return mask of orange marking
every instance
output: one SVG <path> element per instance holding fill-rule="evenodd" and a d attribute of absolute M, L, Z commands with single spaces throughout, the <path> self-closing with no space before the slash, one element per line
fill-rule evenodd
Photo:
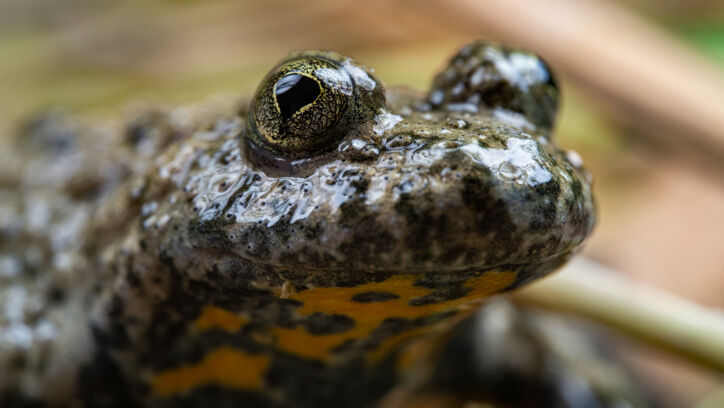
<path fill-rule="evenodd" d="M 215 306 L 207 305 L 202 310 L 201 314 L 194 322 L 194 327 L 200 331 L 208 330 L 212 328 L 220 328 L 232 332 L 236 332 L 250 320 L 244 316 L 235 314 Z"/>
<path fill-rule="evenodd" d="M 348 340 L 365 338 L 387 318 L 401 318 L 412 319 L 446 311 L 458 309 L 505 289 L 515 281 L 516 272 L 489 271 L 479 277 L 469 279 L 466 285 L 472 289 L 462 298 L 436 303 L 417 306 L 408 305 L 409 300 L 432 293 L 433 289 L 413 285 L 418 276 L 414 274 L 394 276 L 382 282 L 375 282 L 349 288 L 340 287 L 308 289 L 289 296 L 304 303 L 296 311 L 304 317 L 317 312 L 332 314 L 343 314 L 355 319 L 355 327 L 343 333 L 320 335 L 309 334 L 301 327 L 295 329 L 277 328 L 272 329 L 275 334 L 278 348 L 293 354 L 312 359 L 328 359 L 331 350 Z M 399 298 L 382 302 L 361 303 L 350 300 L 354 295 L 371 291 L 378 291 L 396 294 Z M 384 349 L 388 351 L 405 339 L 401 338 L 396 343 L 391 340 L 384 343 Z M 373 353 L 374 359 L 381 358 L 385 354 Z M 410 337 L 399 335 L 406 339 Z M 419 332 L 425 332 L 428 328 Z"/>
<path fill-rule="evenodd" d="M 346 340 L 350 338 L 356 338 L 352 333 L 353 329 L 344 333 L 320 335 L 309 334 L 303 327 L 292 329 L 276 327 L 271 330 L 276 339 L 276 347 L 280 349 L 298 356 L 310 359 L 322 360 L 327 357 L 331 349 L 341 344 Z"/>
<path fill-rule="evenodd" d="M 233 388 L 252 389 L 259 389 L 263 384 L 263 376 L 269 365 L 269 356 L 261 354 L 251 354 L 228 347 L 222 347 L 211 352 L 200 362 L 196 364 L 162 372 L 156 375 L 152 381 L 152 388 L 157 395 L 166 396 L 185 392 L 205 385 L 216 384 Z"/>
<path fill-rule="evenodd" d="M 312 335 L 302 327 L 291 329 L 276 327 L 271 330 L 278 348 L 293 354 L 311 359 L 326 360 L 330 358 L 331 350 L 348 340 L 366 338 L 387 318 L 395 317 L 411 319 L 449 310 L 472 309 L 472 304 L 511 285 L 516 279 L 516 272 L 490 271 L 479 277 L 469 279 L 465 285 L 471 288 L 467 295 L 461 298 L 443 302 L 411 307 L 408 300 L 432 293 L 433 289 L 414 286 L 414 282 L 418 276 L 414 274 L 390 277 L 387 281 L 370 283 L 352 288 L 313 288 L 288 296 L 304 303 L 296 310 L 300 315 L 307 316 L 317 312 L 332 314 L 343 314 L 355 319 L 355 326 L 346 332 L 326 335 Z M 257 389 L 262 387 L 264 375 L 270 365 L 270 356 L 263 354 L 251 354 L 228 347 L 221 347 L 209 353 L 202 361 L 191 365 L 169 370 L 156 374 L 152 380 L 152 388 L 157 395 L 166 396 L 186 392 L 205 385 L 213 384 L 244 389 Z M 233 332 L 238 330 L 249 322 L 247 317 L 208 305 L 194 322 L 194 328 L 202 331 L 216 327 Z M 383 357 L 400 344 L 425 335 L 431 331 L 431 327 L 421 327 L 394 335 L 384 341 L 369 357 L 374 361 Z M 380 291 L 397 294 L 400 298 L 382 302 L 361 303 L 350 300 L 354 295 L 370 291 Z"/>

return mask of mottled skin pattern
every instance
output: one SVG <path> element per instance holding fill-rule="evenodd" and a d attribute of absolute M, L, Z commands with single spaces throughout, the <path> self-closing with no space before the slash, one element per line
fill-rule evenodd
<path fill-rule="evenodd" d="M 558 93 L 548 67 L 534 54 L 476 42 L 459 51 L 424 99 L 410 92 L 385 91 L 370 70 L 339 54 L 327 52 L 296 53 L 271 71 L 248 106 L 234 112 L 214 107 L 143 114 L 123 130 L 113 126 L 81 127 L 51 115 L 27 124 L 18 141 L 19 158 L 7 157 L 2 184 L 2 205 L 0 253 L 6 285 L 0 292 L 5 309 L 0 340 L 0 394 L 6 406 L 46 405 L 101 406 L 370 406 L 433 354 L 440 337 L 491 294 L 512 289 L 557 269 L 578 249 L 594 225 L 594 208 L 588 176 L 577 158 L 558 149 L 551 138 Z"/>

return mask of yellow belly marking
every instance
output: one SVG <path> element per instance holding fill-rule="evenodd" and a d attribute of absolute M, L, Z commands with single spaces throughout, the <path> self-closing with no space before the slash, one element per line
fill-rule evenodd
<path fill-rule="evenodd" d="M 212 305 L 207 305 L 202 310 L 201 314 L 194 322 L 194 327 L 200 331 L 208 330 L 212 328 L 220 328 L 232 332 L 236 332 L 249 321 L 244 315 L 235 314 Z"/>
<path fill-rule="evenodd" d="M 269 356 L 262 354 L 250 354 L 228 347 L 221 347 L 209 353 L 203 360 L 196 364 L 162 372 L 156 375 L 152 381 L 152 387 L 155 394 L 162 396 L 167 396 L 184 392 L 206 385 L 216 384 L 241 389 L 259 389 L 263 384 L 263 375 L 266 371 L 270 363 Z"/>
<path fill-rule="evenodd" d="M 431 315 L 437 313 L 468 307 L 474 302 L 505 289 L 515 281 L 516 272 L 490 271 L 478 277 L 469 279 L 465 285 L 471 289 L 464 297 L 437 303 L 415 306 L 408 304 L 411 299 L 431 294 L 435 290 L 413 285 L 419 276 L 414 274 L 395 276 L 381 282 L 375 282 L 348 288 L 342 287 L 309 289 L 289 296 L 304 303 L 296 311 L 304 317 L 317 312 L 332 314 L 342 314 L 355 319 L 355 326 L 349 330 L 342 333 L 321 335 L 309 334 L 304 328 L 300 327 L 294 329 L 274 328 L 278 349 L 303 357 L 322 360 L 329 357 L 333 349 L 348 340 L 368 337 L 387 318 L 399 318 L 412 319 Z M 400 297 L 382 302 L 362 303 L 351 300 L 354 295 L 373 291 L 392 293 Z M 392 338 L 384 342 L 381 347 L 387 351 L 400 342 L 391 342 Z M 374 352 L 369 355 L 374 360 L 383 357 L 384 353 Z M 399 341 L 410 337 L 400 333 Z"/>
<path fill-rule="evenodd" d="M 349 340 L 366 338 L 387 318 L 413 319 L 451 310 L 472 310 L 475 303 L 510 286 L 515 281 L 516 273 L 507 271 L 490 271 L 480 276 L 469 279 L 465 285 L 471 289 L 465 296 L 457 299 L 417 306 L 410 306 L 409 300 L 433 293 L 433 289 L 413 285 L 419 275 L 406 275 L 394 276 L 382 282 L 374 282 L 354 287 L 312 288 L 288 296 L 303 303 L 296 311 L 303 317 L 319 312 L 329 314 L 342 314 L 355 319 L 355 326 L 342 333 L 317 335 L 308 333 L 302 326 L 292 329 L 277 327 L 271 329 L 277 349 L 305 358 L 330 362 L 333 349 Z M 270 363 L 270 356 L 266 354 L 251 354 L 228 347 L 222 347 L 212 351 L 198 363 L 162 372 L 155 375 L 152 381 L 152 389 L 157 395 L 167 396 L 186 392 L 202 386 L 214 384 L 241 389 L 257 389 L 263 386 L 263 379 Z M 199 332 L 217 327 L 235 333 L 250 321 L 247 317 L 210 305 L 203 308 L 198 318 L 192 323 Z M 401 343 L 411 340 L 428 332 L 430 327 L 419 327 L 390 337 L 368 355 L 372 362 L 383 357 Z M 395 294 L 400 298 L 380 302 L 362 303 L 351 300 L 353 296 L 367 292 L 383 292 Z"/>

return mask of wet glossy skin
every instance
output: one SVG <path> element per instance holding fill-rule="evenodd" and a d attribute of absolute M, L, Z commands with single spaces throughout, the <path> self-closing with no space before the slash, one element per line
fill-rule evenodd
<path fill-rule="evenodd" d="M 13 283 L 23 294 L 38 295 L 43 306 L 34 321 L 6 319 L 6 327 L 24 327 L 30 336 L 23 350 L 0 351 L 0 367 L 14 367 L 0 388 L 19 401 L 30 395 L 43 401 L 75 398 L 90 405 L 125 406 L 144 403 L 162 406 L 204 405 L 213 400 L 267 406 L 305 405 L 318 406 L 352 397 L 348 404 L 365 405 L 380 397 L 403 377 L 417 353 L 410 343 L 448 329 L 485 296 L 516 287 L 558 268 L 577 250 L 593 227 L 594 212 L 588 176 L 576 158 L 557 149 L 550 136 L 559 95 L 549 70 L 539 58 L 525 52 L 476 42 L 464 48 L 438 77 L 425 99 L 406 92 L 386 91 L 371 71 L 339 53 L 317 52 L 294 53 L 263 80 L 249 108 L 227 115 L 214 110 L 145 116 L 122 133 L 109 131 L 110 143 L 94 149 L 81 142 L 98 137 L 93 132 L 68 130 L 71 147 L 61 146 L 58 154 L 35 148 L 63 138 L 61 123 L 35 123 L 26 133 L 29 162 L 51 174 L 49 167 L 84 163 L 49 181 L 31 172 L 31 164 L 18 164 L 16 184 L 25 190 L 8 208 L 28 213 L 28 203 L 44 202 L 60 215 L 49 221 L 51 230 L 79 213 L 73 244 L 60 251 L 21 225 L 19 238 L 6 239 L 2 251 L 13 262 L 20 247 L 35 239 L 51 256 L 36 267 L 45 276 L 31 275 L 23 260 Z M 13 363 L 8 356 L 40 354 L 43 367 Z M 60 297 L 54 310 L 46 288 L 57 288 Z M 41 339 L 39 323 L 47 322 L 47 340 Z M 323 383 L 328 391 L 308 391 Z M 35 198 L 46 186 L 47 196 Z M 9 289 L 0 295 L 8 303 Z"/>

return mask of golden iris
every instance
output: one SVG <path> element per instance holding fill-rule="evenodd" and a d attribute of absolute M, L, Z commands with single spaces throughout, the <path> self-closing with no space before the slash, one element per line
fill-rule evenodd
<path fill-rule="evenodd" d="M 292 158 L 308 156 L 317 152 L 331 150 L 341 138 L 357 127 L 370 123 L 372 118 L 384 105 L 384 91 L 380 81 L 366 69 L 348 58 L 333 52 L 312 51 L 294 54 L 279 64 L 269 73 L 261 84 L 252 103 L 249 115 L 248 136 L 252 142 L 275 153 Z"/>

